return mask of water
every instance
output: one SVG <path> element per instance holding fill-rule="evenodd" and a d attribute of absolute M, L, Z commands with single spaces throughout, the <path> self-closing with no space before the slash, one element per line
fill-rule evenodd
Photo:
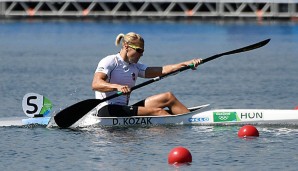
<path fill-rule="evenodd" d="M 0 108 L 0 118 L 23 116 L 21 102 L 24 95 L 29 92 L 35 92 L 43 95 L 52 100 L 55 112 L 81 100 L 93 98 L 94 94 L 91 90 L 92 77 L 98 61 L 104 56 L 118 52 L 119 48 L 113 44 L 117 34 L 133 31 L 142 34 L 145 39 L 145 54 L 140 61 L 151 66 L 158 66 L 182 61 L 198 57 L 204 58 L 271 38 L 271 42 L 266 46 L 256 50 L 235 55 L 226 56 L 207 63 L 199 67 L 197 71 L 187 71 L 137 90 L 133 93 L 131 101 L 133 103 L 150 95 L 171 90 L 184 103 L 189 106 L 211 103 L 214 108 L 245 108 L 292 109 L 298 105 L 297 89 L 298 79 L 298 60 L 297 56 L 298 26 L 292 23 L 228 23 L 168 22 L 72 21 L 68 22 L 56 21 L 0 21 L 0 76 L 1 80 L 0 95 L 2 104 Z M 298 157 L 296 150 L 298 127 L 285 125 L 275 126 L 259 126 L 260 137 L 250 140 L 239 139 L 236 134 L 241 126 L 165 126 L 151 127 L 97 128 L 78 130 L 47 129 L 39 126 L 19 127 L 0 127 L 1 144 L 0 151 L 1 155 L 0 170 L 140 170 L 265 170 L 296 170 Z M 167 156 L 170 150 L 177 146 L 184 146 L 191 151 L 193 158 L 191 165 L 175 167 L 167 164 Z M 138 83 L 145 81 L 139 78 Z"/>

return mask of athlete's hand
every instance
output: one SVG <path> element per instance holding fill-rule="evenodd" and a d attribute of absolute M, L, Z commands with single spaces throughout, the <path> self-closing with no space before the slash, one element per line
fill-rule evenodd
<path fill-rule="evenodd" d="M 194 59 L 189 62 L 194 65 L 194 68 L 192 68 L 193 70 L 197 69 L 195 68 L 199 66 L 198 65 L 202 62 L 202 59 L 198 58 L 200 59 Z"/>
<path fill-rule="evenodd" d="M 117 87 L 117 91 L 119 92 L 122 92 L 123 94 L 127 94 L 131 92 L 131 90 L 128 86 L 124 85 L 120 85 Z"/>

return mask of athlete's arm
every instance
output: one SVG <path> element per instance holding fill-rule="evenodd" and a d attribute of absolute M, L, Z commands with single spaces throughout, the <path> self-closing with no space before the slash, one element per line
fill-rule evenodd
<path fill-rule="evenodd" d="M 92 90 L 97 91 L 105 92 L 114 91 L 119 91 L 125 93 L 123 94 L 128 93 L 130 92 L 130 88 L 128 86 L 116 84 L 109 83 L 106 81 L 107 77 L 107 75 L 101 72 L 96 72 L 94 75 L 94 77 L 92 83 Z"/>
<path fill-rule="evenodd" d="M 147 67 L 146 71 L 145 72 L 145 77 L 148 78 L 153 78 L 158 76 L 162 76 L 163 75 L 177 70 L 181 68 L 182 67 L 192 64 L 194 64 L 196 68 L 197 67 L 201 61 L 201 59 L 195 59 L 191 60 L 175 64 L 167 65 L 166 65 L 162 67 Z"/>

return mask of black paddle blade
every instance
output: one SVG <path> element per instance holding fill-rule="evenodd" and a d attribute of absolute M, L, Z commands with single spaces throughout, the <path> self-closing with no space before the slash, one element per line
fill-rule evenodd
<path fill-rule="evenodd" d="M 66 108 L 58 113 L 54 116 L 54 119 L 57 125 L 61 128 L 67 128 L 74 124 L 76 122 L 89 112 L 91 108 L 92 109 L 95 108 L 99 103 L 100 100 L 96 99 L 89 99 L 77 103 L 73 105 Z"/>
<path fill-rule="evenodd" d="M 272 39 L 267 39 L 265 40 L 264 40 L 260 42 L 254 44 L 241 48 L 228 52 L 224 55 L 230 54 L 239 53 L 248 51 L 256 49 L 264 46 L 269 43 L 269 41 Z"/>

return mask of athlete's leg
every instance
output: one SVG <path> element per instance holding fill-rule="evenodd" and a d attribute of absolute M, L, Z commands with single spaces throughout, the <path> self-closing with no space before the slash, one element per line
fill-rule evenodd
<path fill-rule="evenodd" d="M 171 92 L 167 92 L 165 93 L 164 93 L 156 95 L 146 98 L 144 106 L 145 107 L 141 107 L 141 105 L 138 110 L 138 115 L 169 115 L 169 114 L 166 110 L 162 109 L 168 107 L 172 114 L 180 114 L 189 112 L 189 111 Z"/>
<path fill-rule="evenodd" d="M 138 106 L 138 111 L 137 115 L 140 116 L 161 116 L 170 115 L 167 111 L 161 108 L 152 107 L 148 107 Z"/>

